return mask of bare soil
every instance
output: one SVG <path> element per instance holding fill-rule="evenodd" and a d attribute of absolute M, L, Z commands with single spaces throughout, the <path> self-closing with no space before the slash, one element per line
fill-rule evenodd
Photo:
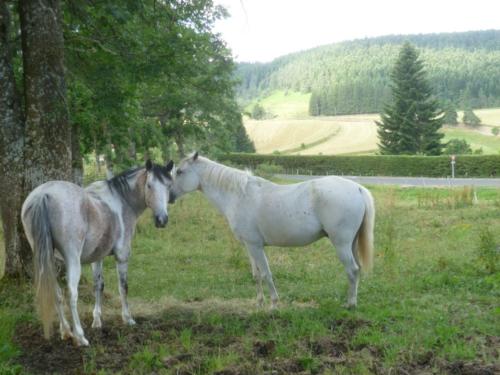
<path fill-rule="evenodd" d="M 86 333 L 91 345 L 89 348 L 74 347 L 71 341 L 63 341 L 56 335 L 48 341 L 44 339 L 39 323 L 25 322 L 17 326 L 15 342 L 22 352 L 19 361 L 25 372 L 33 374 L 91 374 L 103 369 L 111 373 L 119 371 L 125 374 L 132 372 L 129 365 L 133 354 L 142 351 L 144 347 L 156 343 L 175 345 L 182 329 L 191 329 L 194 340 L 203 337 L 190 351 L 180 348 L 180 353 L 162 358 L 161 362 L 165 369 L 174 369 L 177 374 L 198 374 L 203 367 L 203 357 L 223 348 L 230 348 L 241 356 L 238 361 L 215 373 L 221 375 L 266 374 L 302 374 L 323 373 L 327 369 L 334 369 L 338 366 L 353 368 L 360 360 L 370 364 L 370 371 L 375 374 L 441 374 L 492 375 L 500 373 L 500 365 L 475 362 L 447 362 L 436 358 L 432 352 L 426 353 L 410 363 L 402 363 L 394 368 L 384 368 L 384 353 L 380 348 L 369 346 L 353 346 L 348 339 L 358 329 L 371 323 L 365 321 L 347 320 L 332 320 L 332 326 L 338 334 L 314 339 L 306 338 L 298 344 L 309 349 L 315 365 L 302 358 L 283 358 L 276 354 L 276 342 L 272 340 L 260 340 L 256 338 L 249 351 L 241 342 L 241 338 L 223 334 L 219 325 L 199 323 L 193 311 L 167 311 L 160 317 L 137 317 L 137 326 L 131 327 L 124 326 L 118 318 L 106 321 L 102 330 L 94 330 L 87 328 Z M 488 339 L 491 350 L 498 350 L 499 337 L 492 337 Z M 86 317 L 83 321 L 85 327 L 90 327 L 91 317 Z M 216 342 L 211 337 L 221 337 L 221 332 L 223 339 Z M 245 316 L 241 316 L 241 323 L 245 326 Z"/>

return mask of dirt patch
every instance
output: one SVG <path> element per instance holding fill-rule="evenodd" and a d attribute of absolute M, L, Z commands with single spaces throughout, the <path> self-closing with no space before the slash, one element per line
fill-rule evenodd
<path fill-rule="evenodd" d="M 128 373 L 133 370 L 139 373 L 154 373 L 161 369 L 168 369 L 178 374 L 209 373 L 224 375 L 267 374 L 271 375 L 290 374 L 320 374 L 329 369 L 334 372 L 336 368 L 355 368 L 362 361 L 374 374 L 444 374 L 487 375 L 500 373 L 500 366 L 476 362 L 447 362 L 436 358 L 432 352 L 424 353 L 409 363 L 403 363 L 390 369 L 384 367 L 384 351 L 378 347 L 366 345 L 352 346 L 351 337 L 361 327 L 366 326 L 369 322 L 350 319 L 332 321 L 333 334 L 329 336 L 299 340 L 288 357 L 280 355 L 277 341 L 270 339 L 260 340 L 258 332 L 268 332 L 264 322 L 249 345 L 244 344 L 247 334 L 233 336 L 225 333 L 221 323 L 204 321 L 192 309 L 167 309 L 159 316 L 137 317 L 137 325 L 133 327 L 124 326 L 120 318 L 106 319 L 102 330 L 90 330 L 91 318 L 88 314 L 83 321 L 91 346 L 87 348 L 75 348 L 70 341 L 63 341 L 56 335 L 50 341 L 44 340 L 40 324 L 29 322 L 20 323 L 16 328 L 15 343 L 23 353 L 17 360 L 25 372 L 33 374 L 93 374 L 102 369 L 112 373 Z M 244 327 L 244 332 L 251 332 L 252 328 L 246 316 L 233 313 L 226 316 Z M 191 342 L 182 345 L 180 341 L 181 332 L 191 331 Z M 226 364 L 217 363 L 217 358 L 224 358 L 225 353 L 236 357 Z M 485 337 L 485 343 L 494 346 L 499 342 L 497 337 Z M 286 325 L 290 322 L 285 318 L 279 325 Z M 170 349 L 166 354 L 158 348 Z M 149 361 L 146 368 L 139 367 Z M 295 359 L 294 352 L 299 353 Z"/>
<path fill-rule="evenodd" d="M 261 357 L 266 357 L 272 354 L 275 350 L 276 345 L 275 341 L 271 340 L 267 340 L 269 341 L 256 341 L 253 345 L 253 349 L 256 356 Z"/>
<path fill-rule="evenodd" d="M 348 343 L 339 341 L 326 337 L 309 343 L 313 354 L 317 356 L 327 356 L 330 360 L 329 362 L 342 363 L 346 361 L 346 354 L 348 351 Z"/>
<path fill-rule="evenodd" d="M 448 364 L 444 367 L 448 372 L 449 374 L 466 375 L 494 375 L 500 373 L 500 365 L 485 365 L 475 362 L 471 362 L 457 361 Z"/>

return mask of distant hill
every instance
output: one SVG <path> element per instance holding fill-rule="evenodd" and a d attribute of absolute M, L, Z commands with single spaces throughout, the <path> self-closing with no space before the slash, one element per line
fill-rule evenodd
<path fill-rule="evenodd" d="M 416 35 L 395 35 L 336 43 L 280 57 L 269 63 L 239 63 L 236 73 L 241 82 L 238 92 L 240 99 L 247 102 L 253 99 L 264 96 L 276 90 L 310 93 L 309 114 L 314 115 L 329 115 L 371 113 L 380 112 L 384 104 L 390 99 L 390 72 L 402 44 L 407 40 L 415 45 L 420 51 L 436 94 L 443 102 L 450 101 L 459 108 L 464 104 L 479 108 L 500 106 L 500 30 L 488 30 L 471 32 Z"/>

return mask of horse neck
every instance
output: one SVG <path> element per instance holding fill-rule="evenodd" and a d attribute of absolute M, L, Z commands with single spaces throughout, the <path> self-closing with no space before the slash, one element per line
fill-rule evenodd
<path fill-rule="evenodd" d="M 146 175 L 145 173 L 139 172 L 137 176 L 132 179 L 129 184 L 130 190 L 123 196 L 120 199 L 124 202 L 123 207 L 123 215 L 132 215 L 135 220 L 145 211 L 146 207 L 144 187 L 145 183 Z"/>
<path fill-rule="evenodd" d="M 244 190 L 248 181 L 249 176 L 243 172 L 217 163 L 205 158 L 199 161 L 198 174 L 200 178 L 200 189 L 209 200 L 224 214 L 230 206 L 229 202 L 242 199 L 244 196 Z"/>

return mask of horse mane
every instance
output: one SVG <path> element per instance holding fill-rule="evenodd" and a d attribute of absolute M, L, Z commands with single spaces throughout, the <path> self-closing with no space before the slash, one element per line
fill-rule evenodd
<path fill-rule="evenodd" d="M 123 172 L 105 181 L 112 192 L 116 192 L 123 200 L 127 201 L 127 196 L 131 189 L 129 179 L 136 176 L 139 171 L 144 168 L 142 166 L 138 168 L 134 168 Z"/>
<path fill-rule="evenodd" d="M 208 181 L 213 185 L 224 191 L 239 193 L 244 193 L 246 187 L 249 180 L 252 176 L 251 172 L 247 171 L 244 171 L 220 164 L 204 157 L 199 157 L 199 160 L 203 162 L 205 166 L 202 173 L 202 178 Z"/>
<path fill-rule="evenodd" d="M 128 196 L 131 190 L 130 183 L 129 179 L 136 177 L 139 171 L 144 170 L 144 167 L 137 167 L 125 171 L 105 181 L 112 192 L 116 192 L 124 201 L 128 202 Z M 165 180 L 171 180 L 172 178 L 166 167 L 155 164 L 153 165 L 152 171 L 155 177 L 163 183 L 168 182 Z"/>

